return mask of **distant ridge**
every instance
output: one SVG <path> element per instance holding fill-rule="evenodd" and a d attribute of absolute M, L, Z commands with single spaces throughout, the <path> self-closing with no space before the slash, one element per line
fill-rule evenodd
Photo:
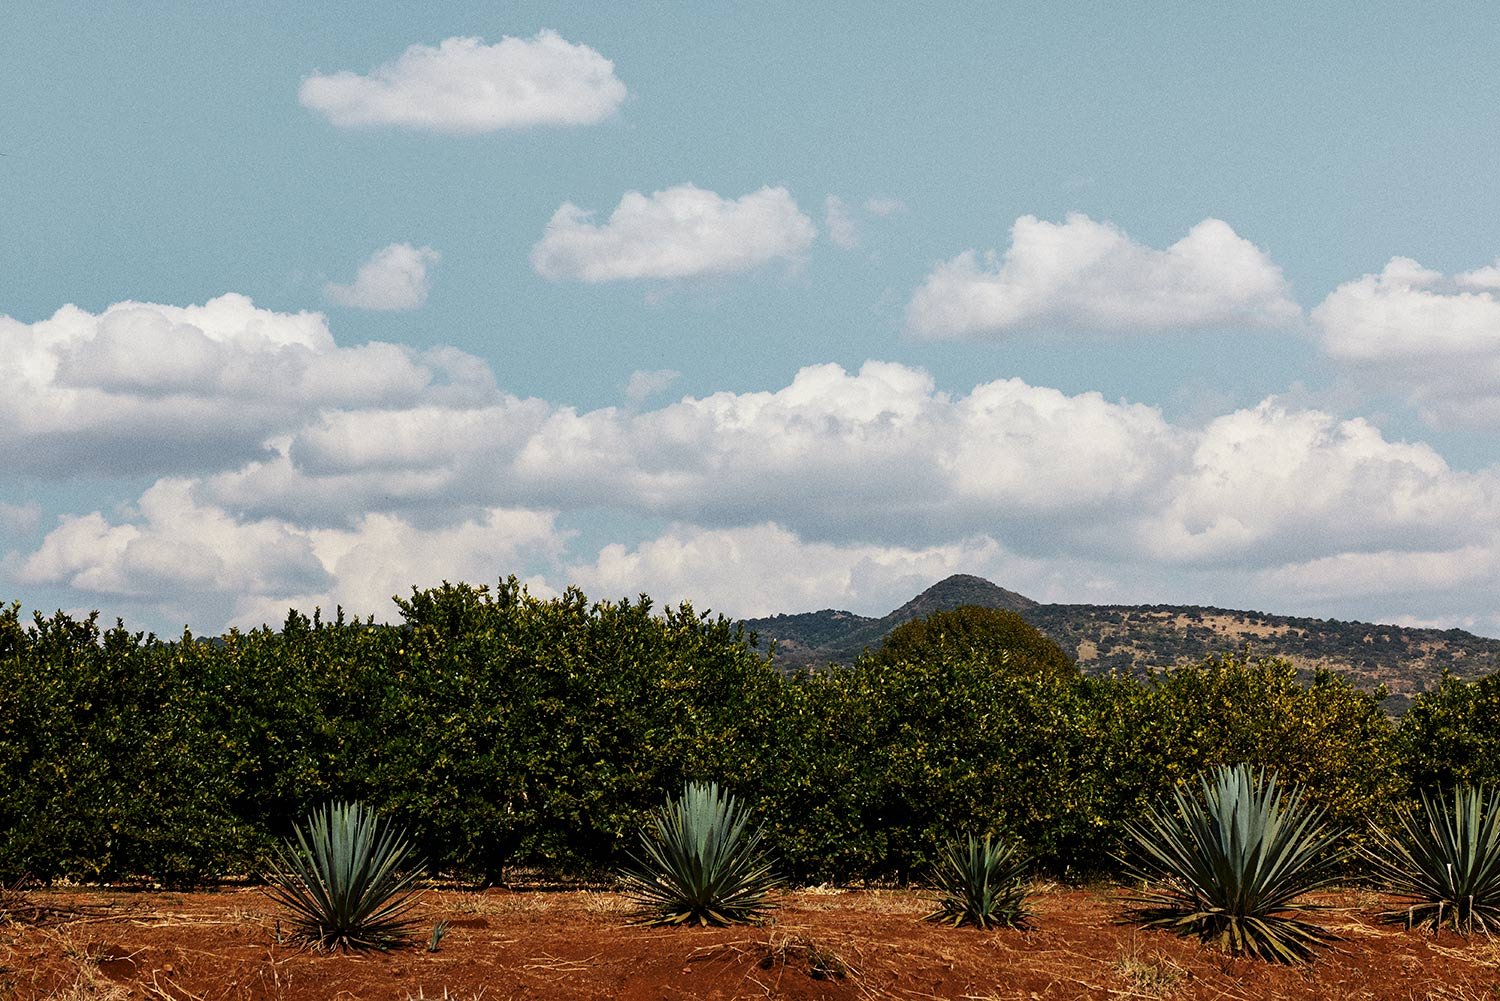
<path fill-rule="evenodd" d="M 1201 606 L 1118 606 L 1043 604 L 977 576 L 958 573 L 938 582 L 885 616 L 875 618 L 833 609 L 746 620 L 745 625 L 760 636 L 762 649 L 775 639 L 775 663 L 787 669 L 851 662 L 865 649 L 876 647 L 888 632 L 907 621 L 968 604 L 1015 611 L 1055 641 L 1087 672 L 1119 671 L 1137 673 L 1200 660 L 1215 653 L 1240 651 L 1248 644 L 1256 654 L 1285 656 L 1306 673 L 1323 667 L 1348 675 L 1355 684 L 1370 690 L 1383 683 L 1392 695 L 1387 707 L 1399 712 L 1412 698 L 1436 684 L 1445 669 L 1467 679 L 1500 670 L 1500 640 L 1479 637 L 1459 629 L 1439 630 L 1285 616 Z"/>

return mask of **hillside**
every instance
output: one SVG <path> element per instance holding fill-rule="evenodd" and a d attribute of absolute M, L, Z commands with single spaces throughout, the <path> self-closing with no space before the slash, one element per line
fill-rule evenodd
<path fill-rule="evenodd" d="M 1398 712 L 1417 694 L 1435 684 L 1445 669 L 1467 678 L 1500 670 L 1500 642 L 1456 629 L 1442 630 L 1284 616 L 1203 606 L 1118 606 L 1042 604 L 972 575 L 956 575 L 939 582 L 890 613 L 878 618 L 831 610 L 747 620 L 745 625 L 760 636 L 762 648 L 775 639 L 777 663 L 790 668 L 849 662 L 901 623 L 939 611 L 969 604 L 1013 610 L 1050 637 L 1089 673 L 1113 670 L 1135 673 L 1200 660 L 1215 653 L 1241 650 L 1248 644 L 1255 653 L 1284 656 L 1306 672 L 1322 667 L 1348 674 L 1356 685 L 1370 690 L 1383 683 L 1391 693 L 1390 709 Z"/>

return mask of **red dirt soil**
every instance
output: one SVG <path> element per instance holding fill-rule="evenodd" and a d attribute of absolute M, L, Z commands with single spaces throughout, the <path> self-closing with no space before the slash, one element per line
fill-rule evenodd
<path fill-rule="evenodd" d="M 84 891 L 33 892 L 29 902 L 60 909 L 0 924 L 0 999 L 310 1001 L 509 1001 L 513 999 L 807 999 L 1139 999 L 1473 1001 L 1500 999 L 1500 941 L 1416 934 L 1377 921 L 1389 902 L 1369 893 L 1345 892 L 1320 898 L 1336 908 L 1314 917 L 1342 938 L 1310 965 L 1293 969 L 1222 956 L 1192 941 L 1118 924 L 1121 890 L 1051 888 L 1033 896 L 1035 930 L 983 932 L 921 923 L 929 904 L 918 892 L 809 889 L 780 895 L 774 920 L 763 926 L 720 929 L 658 929 L 629 925 L 629 903 L 616 894 L 590 892 L 428 891 L 418 912 L 423 922 L 451 921 L 438 953 L 427 953 L 425 939 L 387 953 L 324 954 L 279 941 L 281 912 L 261 892 L 244 889 L 188 894 Z"/>

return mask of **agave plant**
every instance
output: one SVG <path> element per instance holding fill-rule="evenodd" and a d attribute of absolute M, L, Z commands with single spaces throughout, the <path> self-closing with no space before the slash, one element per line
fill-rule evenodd
<path fill-rule="evenodd" d="M 674 798 L 653 813 L 649 823 L 640 833 L 641 854 L 630 854 L 630 863 L 620 874 L 627 892 L 635 899 L 643 919 L 655 925 L 697 924 L 719 926 L 752 921 L 768 909 L 767 894 L 780 883 L 761 847 L 762 833 L 749 827 L 749 812 L 736 798 L 713 783 L 687 783 L 680 797 Z"/>
<path fill-rule="evenodd" d="M 277 869 L 268 875 L 268 894 L 293 911 L 293 926 L 299 935 L 323 947 L 386 947 L 409 934 L 414 925 L 408 913 L 415 904 L 415 884 L 423 877 L 420 867 L 406 867 L 413 853 L 409 842 L 374 811 L 357 802 L 335 802 L 311 813 L 303 826 L 295 829 L 295 844 L 289 839 L 277 853 Z"/>
<path fill-rule="evenodd" d="M 1300 896 L 1334 882 L 1340 873 L 1342 854 L 1336 847 L 1340 836 L 1323 823 L 1323 810 L 1304 803 L 1298 788 L 1284 794 L 1274 774 L 1254 773 L 1244 764 L 1217 768 L 1201 779 L 1202 799 L 1174 790 L 1172 807 L 1151 809 L 1142 821 L 1126 825 L 1135 850 L 1124 859 L 1129 874 L 1145 883 L 1145 889 L 1132 899 L 1131 919 L 1186 935 L 1193 935 L 1226 951 L 1289 964 L 1310 958 L 1314 948 L 1334 938 L 1328 931 L 1287 914 Z"/>
<path fill-rule="evenodd" d="M 971 835 L 964 840 L 954 839 L 943 847 L 933 878 L 939 893 L 938 910 L 927 916 L 927 920 L 950 924 L 956 927 L 971 922 L 982 929 L 994 927 L 1025 928 L 1029 913 L 1024 906 L 1027 884 L 1026 861 L 1019 847 L 1009 841 L 995 841 L 987 834 L 982 840 Z"/>
<path fill-rule="evenodd" d="M 1451 810 L 1447 801 L 1422 794 L 1422 812 L 1401 811 L 1395 832 L 1375 828 L 1373 844 L 1366 855 L 1392 892 L 1414 902 L 1407 908 L 1386 914 L 1387 919 L 1406 922 L 1407 927 L 1431 927 L 1435 935 L 1445 923 L 1461 934 L 1500 931 L 1500 793 L 1490 795 L 1482 788 L 1462 786 L 1454 789 Z"/>

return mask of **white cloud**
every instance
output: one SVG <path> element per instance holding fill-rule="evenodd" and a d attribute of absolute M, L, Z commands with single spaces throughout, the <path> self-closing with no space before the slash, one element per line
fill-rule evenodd
<path fill-rule="evenodd" d="M 659 369 L 657 370 L 639 370 L 632 373 L 625 388 L 625 395 L 630 401 L 638 403 L 664 392 L 682 377 L 682 372 L 671 369 Z"/>
<path fill-rule="evenodd" d="M 969 250 L 933 269 L 907 306 L 907 326 L 914 334 L 936 338 L 982 337 L 1046 327 L 1108 331 L 1141 331 L 1232 326 L 1276 327 L 1294 322 L 1300 315 L 1280 270 L 1265 253 L 1218 219 L 1205 219 L 1164 251 L 1135 242 L 1117 227 L 1074 212 L 1060 225 L 1023 215 L 1012 227 L 1011 244 L 1002 258 Z"/>
<path fill-rule="evenodd" d="M 536 273 L 550 280 L 575 280 L 593 283 L 629 279 L 672 279 L 750 270 L 778 259 L 795 260 L 812 244 L 817 231 L 785 188 L 766 187 L 733 200 L 687 183 L 648 195 L 635 191 L 626 192 L 604 226 L 593 223 L 593 213 L 566 202 L 554 213 L 541 240 L 532 249 L 531 260 Z"/>
<path fill-rule="evenodd" d="M 772 522 L 731 529 L 709 530 L 689 525 L 675 525 L 659 536 L 631 548 L 616 543 L 604 547 L 592 563 L 569 566 L 568 578 L 599 597 L 633 595 L 645 591 L 657 599 L 674 603 L 690 600 L 700 611 L 711 608 L 735 617 L 757 617 L 786 611 L 828 607 L 890 610 L 933 582 L 958 571 L 1009 577 L 1021 562 L 1007 557 L 993 539 L 983 537 L 923 548 L 861 544 L 841 545 L 805 541 Z"/>
<path fill-rule="evenodd" d="M 1362 419 L 1342 420 L 1315 410 L 1289 410 L 1270 400 L 1218 418 L 1197 435 L 1192 455 L 1164 492 L 1165 502 L 1141 521 L 1141 552 L 1157 559 L 1187 562 L 1233 559 L 1265 565 L 1351 551 L 1410 550 L 1458 542 L 1500 524 L 1500 478 L 1495 471 L 1476 474 L 1455 471 L 1428 445 L 1387 441 L 1375 427 Z"/>
<path fill-rule="evenodd" d="M 181 307 L 137 302 L 121 302 L 96 315 L 68 305 L 48 319 L 28 325 L 0 315 L 0 462 L 13 475 L 71 476 L 167 474 L 182 471 L 233 467 L 266 451 L 270 437 L 295 431 L 327 408 L 412 405 L 435 401 L 473 405 L 495 397 L 493 378 L 485 364 L 450 347 L 422 351 L 376 342 L 350 347 L 337 346 L 321 313 L 281 313 L 258 308 L 245 296 L 228 294 L 198 306 Z"/>
<path fill-rule="evenodd" d="M 419 308 L 426 302 L 430 289 L 428 270 L 440 261 L 440 254 L 429 247 L 418 248 L 406 243 L 394 243 L 377 251 L 359 267 L 354 282 L 348 286 L 329 282 L 324 287 L 324 296 L 338 305 L 374 311 L 406 311 Z"/>
<path fill-rule="evenodd" d="M 588 412 L 513 399 L 475 408 L 428 407 L 327 413 L 277 447 L 277 456 L 207 480 L 209 494 L 229 507 L 332 520 L 371 504 L 489 503 L 620 509 L 646 515 L 723 526 L 770 517 L 816 538 L 932 538 L 983 530 L 992 525 L 1060 525 L 1071 519 L 1091 533 L 1154 490 L 1186 446 L 1154 408 L 1105 402 L 1097 393 L 1071 396 L 1011 379 L 988 384 L 957 400 L 937 391 L 926 372 L 890 363 L 871 362 L 852 374 L 835 365 L 810 366 L 779 392 L 711 394 L 643 412 L 607 408 Z"/>
<path fill-rule="evenodd" d="M 527 562 L 556 560 L 566 539 L 549 512 L 489 508 L 453 522 L 427 528 L 392 514 L 364 513 L 350 528 L 314 529 L 273 518 L 243 518 L 196 499 L 191 481 L 164 479 L 146 491 L 130 518 L 114 524 L 99 513 L 64 519 L 21 564 L 16 578 L 25 585 L 62 584 L 92 598 L 107 596 L 136 602 L 171 622 L 216 632 L 227 624 L 247 626 L 279 621 L 289 607 L 332 609 L 336 606 L 388 620 L 395 613 L 389 597 L 446 580 L 490 581 Z"/>
<path fill-rule="evenodd" d="M 319 314 L 276 314 L 232 295 L 188 308 L 125 302 L 95 315 L 70 307 L 37 324 L 0 321 L 0 453 L 13 477 L 128 474 L 155 483 L 132 504 L 49 518 L 48 533 L 31 551 L 9 555 L 0 570 L 66 608 L 109 598 L 162 620 L 216 628 L 316 602 L 383 614 L 385 598 L 412 585 L 522 573 L 539 588 L 582 582 L 595 591 L 685 597 L 739 614 L 847 603 L 869 612 L 950 571 L 978 572 L 1039 597 L 1069 600 L 1188 600 L 1346 614 L 1387 575 L 1409 600 L 1382 597 L 1391 613 L 1451 621 L 1488 615 L 1475 601 L 1500 574 L 1500 468 L 1456 471 L 1428 444 L 1388 440 L 1373 424 L 1274 399 L 1199 423 L 1169 421 L 1158 408 L 1005 379 L 944 392 L 924 370 L 888 362 L 808 366 L 774 391 L 719 392 L 643 408 L 676 377 L 670 370 L 636 373 L 633 405 L 586 410 L 500 392 L 486 363 L 445 347 L 419 353 L 381 344 L 339 348 Z M 41 507 L 11 504 L 0 516 L 25 535 Z"/>
<path fill-rule="evenodd" d="M 1493 592 L 1500 583 L 1500 547 L 1493 543 L 1462 546 L 1452 550 L 1352 552 L 1287 564 L 1261 572 L 1259 582 L 1264 589 L 1290 593 L 1307 600 L 1347 599 L 1351 597 L 1400 596 L 1458 590 Z"/>
<path fill-rule="evenodd" d="M 1331 358 L 1375 384 L 1402 394 L 1430 423 L 1442 425 L 1479 425 L 1500 423 L 1500 281 L 1500 267 L 1492 266 L 1448 278 L 1409 259 L 1394 257 L 1378 275 L 1367 275 L 1337 287 L 1310 315 L 1321 332 L 1323 348 Z"/>
<path fill-rule="evenodd" d="M 329 75 L 315 74 L 302 81 L 299 102 L 340 127 L 394 126 L 443 133 L 479 133 L 546 125 L 589 125 L 609 118 L 626 98 L 626 86 L 615 76 L 613 63 L 587 45 L 569 43 L 554 31 L 544 30 L 531 39 L 508 37 L 488 46 L 480 38 L 452 37 L 435 46 L 412 45 L 397 59 L 363 75 L 345 71 Z"/>
<path fill-rule="evenodd" d="M 854 218 L 847 206 L 838 196 L 830 194 L 825 199 L 825 225 L 831 242 L 843 249 L 857 249 L 860 245 L 860 239 Z"/>
<path fill-rule="evenodd" d="M 978 385 L 965 395 L 941 393 L 922 370 L 872 361 L 853 374 L 836 365 L 811 366 L 776 392 L 717 393 L 642 412 L 610 408 L 586 412 L 513 398 L 473 408 L 424 407 L 327 413 L 276 447 L 276 456 L 203 481 L 204 495 L 229 509 L 332 524 L 371 507 L 405 511 L 459 505 L 617 511 L 720 530 L 771 521 L 811 542 L 928 547 L 988 533 L 1017 553 L 1200 566 L 1265 566 L 1342 552 L 1458 545 L 1477 528 L 1500 521 L 1500 488 L 1496 472 L 1455 472 L 1427 445 L 1388 441 L 1369 423 L 1269 401 L 1219 417 L 1202 428 L 1171 424 L 1154 408 L 1004 380 Z"/>

